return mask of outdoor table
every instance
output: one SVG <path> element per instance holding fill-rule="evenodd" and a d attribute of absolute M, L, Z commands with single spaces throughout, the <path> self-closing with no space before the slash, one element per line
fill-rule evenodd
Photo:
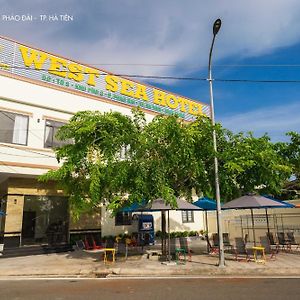
<path fill-rule="evenodd" d="M 259 262 L 265 263 L 266 261 L 265 251 L 265 247 L 259 246 L 254 246 L 252 247 L 253 253 L 254 261 L 258 263 Z M 259 252 L 261 252 L 261 258 L 259 261 L 257 258 L 257 252 L 261 251 Z"/>

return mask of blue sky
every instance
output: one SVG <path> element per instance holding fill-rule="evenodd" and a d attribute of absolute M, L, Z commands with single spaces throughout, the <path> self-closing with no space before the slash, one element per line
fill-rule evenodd
<path fill-rule="evenodd" d="M 25 1 L 0 0 L 0 34 L 30 45 L 120 74 L 131 74 L 207 78 L 208 53 L 212 37 L 212 25 L 215 19 L 221 18 L 223 23 L 216 40 L 213 56 L 213 78 L 218 79 L 283 80 L 300 80 L 300 2 L 296 0 L 225 0 L 116 0 L 112 1 L 98 0 L 77 1 L 73 0 L 29 0 Z M 300 131 L 300 83 L 270 83 L 224 82 L 214 81 L 214 94 L 216 119 L 225 127 L 235 131 L 253 131 L 256 137 L 268 132 L 273 141 L 286 140 L 284 133 L 288 131 Z M 149 83 L 194 99 L 209 103 L 208 81 L 198 81 L 154 80 Z M 73 21 L 41 21 L 40 15 L 55 16 L 67 14 L 73 17 Z M 7 21 L 5 17 L 12 15 L 33 15 L 36 19 L 32 21 Z"/>

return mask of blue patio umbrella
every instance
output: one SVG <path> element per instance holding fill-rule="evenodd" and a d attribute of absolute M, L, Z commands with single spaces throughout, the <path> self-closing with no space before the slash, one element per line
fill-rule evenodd
<path fill-rule="evenodd" d="M 124 212 L 134 212 L 139 211 L 142 207 L 143 209 L 144 205 L 143 203 L 138 203 L 136 202 L 128 206 L 124 207 L 119 211 Z"/>
<path fill-rule="evenodd" d="M 207 197 L 203 197 L 201 198 L 200 198 L 196 201 L 192 203 L 200 208 L 201 208 L 205 211 L 212 211 L 217 209 L 216 201 Z"/>
<path fill-rule="evenodd" d="M 205 211 L 205 215 L 206 231 L 205 238 L 206 236 L 207 246 L 207 250 L 209 253 L 210 248 L 210 244 L 208 238 L 208 224 L 207 211 L 213 211 L 217 209 L 217 206 L 216 201 L 207 197 L 203 197 L 201 198 L 200 198 L 196 201 L 193 204 L 197 206 Z"/>
<path fill-rule="evenodd" d="M 267 195 L 261 195 L 263 196 L 274 201 L 278 202 L 280 204 L 284 204 L 286 208 L 293 208 L 296 206 L 293 204 L 289 203 L 282 200 L 279 200 L 271 196 Z"/>
<path fill-rule="evenodd" d="M 139 203 L 133 203 L 132 205 L 125 207 L 120 211 L 125 212 L 151 212 L 160 211 L 162 214 L 162 220 L 165 219 L 165 212 L 169 213 L 168 214 L 168 253 L 170 254 L 170 224 L 169 211 L 172 210 L 179 210 L 188 211 L 192 210 L 193 211 L 202 210 L 201 208 L 194 205 L 186 201 L 181 199 L 176 199 L 177 207 L 173 207 L 169 204 L 166 204 L 164 200 L 161 198 L 159 198 L 152 201 L 147 202 L 143 200 Z M 169 261 L 170 259 L 170 255 L 167 256 L 169 256 Z"/>

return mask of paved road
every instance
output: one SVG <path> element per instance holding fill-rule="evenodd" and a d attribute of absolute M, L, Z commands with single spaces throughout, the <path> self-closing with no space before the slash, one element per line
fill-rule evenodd
<path fill-rule="evenodd" d="M 82 280 L 71 279 L 55 280 L 30 280 L 0 281 L 0 300 L 7 300 L 5 299 L 13 300 L 22 299 L 39 300 L 84 299 L 127 300 L 132 299 L 153 300 L 157 299 L 162 300 L 183 300 L 187 299 L 191 300 L 195 299 L 200 300 L 237 299 L 242 300 L 247 299 L 264 300 L 269 299 L 276 300 L 289 299 L 287 300 L 300 299 L 300 279 L 275 279 L 261 278 L 257 279 L 235 278 L 211 278 L 207 279 L 197 278 L 182 278 L 180 279 L 114 279 Z"/>

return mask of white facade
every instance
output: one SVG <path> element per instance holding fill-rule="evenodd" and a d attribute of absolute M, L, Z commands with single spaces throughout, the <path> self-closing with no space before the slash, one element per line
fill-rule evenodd
<path fill-rule="evenodd" d="M 46 121 L 66 123 L 76 112 L 86 110 L 97 110 L 103 112 L 115 111 L 130 116 L 132 106 L 127 103 L 122 103 L 96 95 L 89 94 L 36 79 L 29 71 L 27 78 L 24 69 L 22 75 L 16 74 L 12 65 L 16 54 L 11 55 L 5 54 L 2 58 L 0 50 L 0 111 L 3 115 L 0 131 L 0 153 L 0 178 L 2 198 L 6 197 L 8 203 L 11 198 L 17 203 L 17 198 L 26 193 L 21 185 L 10 190 L 8 180 L 12 178 L 23 179 L 34 179 L 51 169 L 55 169 L 59 167 L 52 150 L 45 147 Z M 170 213 L 171 231 L 199 230 L 203 229 L 203 216 L 201 212 L 194 212 L 194 222 L 188 223 L 182 223 L 181 211 Z M 204 105 L 203 112 L 208 109 L 204 104 L 200 104 L 160 90 L 153 88 L 154 94 L 159 92 L 159 98 L 163 94 L 169 102 L 169 110 L 177 103 L 177 109 L 184 111 L 200 110 Z M 102 235 L 113 235 L 132 231 L 130 226 L 115 226 L 114 218 L 110 218 L 110 213 L 103 208 L 101 214 L 101 227 Z M 22 208 L 17 209 L 12 205 L 7 205 L 7 223 L 10 218 L 15 219 L 14 224 L 18 224 L 17 228 L 12 225 L 10 234 L 14 235 L 17 231 L 21 236 L 22 228 Z M 140 97 L 146 97 L 145 92 L 149 94 L 152 88 L 132 81 L 132 86 L 137 85 L 140 90 Z M 60 63 L 55 65 L 57 75 L 50 74 L 54 80 L 62 76 L 65 58 Z M 150 121 L 158 113 L 146 108 L 146 103 L 142 108 L 146 115 L 146 120 Z M 154 213 L 155 219 L 155 230 L 160 230 L 160 213 Z M 5 133 L 12 135 L 9 131 L 13 131 L 13 137 L 11 142 L 7 140 Z M 3 47 L 12 41 L 0 38 L 0 44 L 3 43 Z M 130 82 L 126 80 L 127 85 L 124 93 L 128 93 L 131 87 Z M 13 121 L 13 127 L 6 128 L 6 117 L 8 122 Z M 40 189 L 35 189 L 34 195 L 38 195 Z M 14 52 L 18 47 L 19 43 L 14 45 Z M 7 57 L 13 59 L 11 63 L 7 61 Z M 38 60 L 44 52 L 39 52 Z M 72 79 L 69 78 L 68 85 L 72 83 Z M 20 198 L 20 202 L 24 204 L 24 199 Z M 59 58 L 46 54 L 57 59 L 56 63 Z"/>
<path fill-rule="evenodd" d="M 196 231 L 199 233 L 200 230 L 204 230 L 204 215 L 202 211 L 193 211 L 193 222 L 184 223 L 182 220 L 182 211 L 170 211 L 170 232 L 178 231 L 182 232 L 183 231 Z M 110 218 L 110 213 L 103 208 L 102 212 L 103 220 L 103 224 L 106 224 L 102 228 L 102 235 L 105 236 L 109 235 L 130 234 L 137 230 L 131 225 L 115 226 L 114 218 Z M 154 220 L 154 231 L 161 231 L 161 212 L 152 212 Z"/>

